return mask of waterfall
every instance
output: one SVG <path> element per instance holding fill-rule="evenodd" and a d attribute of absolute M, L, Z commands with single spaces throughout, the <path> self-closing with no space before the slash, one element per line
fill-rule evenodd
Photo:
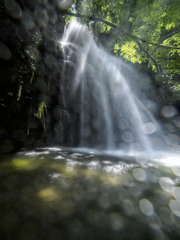
<path fill-rule="evenodd" d="M 152 149 L 150 136 L 154 136 L 159 128 L 157 123 L 153 119 L 150 113 L 146 114 L 146 109 L 142 102 L 138 98 L 132 90 L 122 70 L 128 66 L 118 58 L 107 53 L 96 44 L 91 33 L 86 26 L 82 25 L 76 21 L 72 21 L 64 34 L 60 42 L 63 49 L 64 57 L 64 65 L 63 72 L 69 87 L 68 98 L 71 99 L 71 107 L 78 116 L 78 123 L 72 125 L 73 130 L 79 137 L 79 146 L 107 150 L 115 150 L 122 149 L 129 152 L 134 151 L 149 151 Z"/>

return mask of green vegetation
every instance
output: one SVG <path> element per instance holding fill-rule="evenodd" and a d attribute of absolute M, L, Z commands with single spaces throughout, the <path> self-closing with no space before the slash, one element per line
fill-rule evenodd
<path fill-rule="evenodd" d="M 160 86 L 165 84 L 174 92 L 178 95 L 180 90 L 179 78 L 180 74 L 180 33 L 179 29 L 180 25 L 179 17 L 180 7 L 180 0 L 174 0 L 173 1 L 167 0 L 114 0 L 110 1 L 104 0 L 77 0 L 70 13 L 65 12 L 66 15 L 78 15 L 79 18 L 88 25 L 89 29 L 92 30 L 96 37 L 101 38 L 105 35 L 108 41 L 109 42 L 105 45 L 118 56 L 123 57 L 128 62 L 146 65 L 156 76 L 156 84 Z"/>

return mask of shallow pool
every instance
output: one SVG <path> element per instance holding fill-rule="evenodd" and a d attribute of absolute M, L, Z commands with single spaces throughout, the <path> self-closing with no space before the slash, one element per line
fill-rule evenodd
<path fill-rule="evenodd" d="M 0 167 L 0 239 L 44 240 L 45 239 L 59 240 L 74 239 L 92 240 L 97 239 L 121 239 L 125 240 L 136 239 L 155 239 L 159 240 L 163 239 L 180 239 L 180 166 L 165 163 L 161 155 L 161 161 L 154 157 L 153 161 L 143 161 L 144 158 L 138 157 L 98 153 L 92 150 L 86 151 L 81 151 L 77 149 L 55 148 L 41 148 L 33 150 L 24 150 L 16 154 L 5 156 L 1 156 Z"/>

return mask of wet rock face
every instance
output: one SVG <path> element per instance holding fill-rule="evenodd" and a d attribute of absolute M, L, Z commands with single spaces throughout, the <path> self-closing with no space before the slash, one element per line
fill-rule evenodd
<path fill-rule="evenodd" d="M 51 2 L 43 1 L 32 1 L 14 0 L 12 1 L 6 0 L 0 3 L 0 63 L 2 67 L 0 74 L 0 90 L 0 109 L 1 113 L 0 124 L 0 147 L 1 151 L 9 152 L 23 146 L 30 146 L 52 144 L 63 144 L 65 137 L 65 129 L 69 128 L 68 124 L 69 120 L 68 112 L 66 108 L 65 100 L 68 90 L 64 91 L 64 88 L 68 88 L 68 84 L 61 80 L 63 64 L 63 57 L 61 49 L 57 47 L 57 39 L 61 38 L 64 31 L 64 20 L 59 11 L 59 7 L 56 0 Z M 7 141 L 11 142 L 13 146 L 7 147 Z"/>

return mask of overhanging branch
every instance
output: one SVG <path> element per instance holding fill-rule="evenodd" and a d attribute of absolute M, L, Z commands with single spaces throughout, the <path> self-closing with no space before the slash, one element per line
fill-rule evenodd
<path fill-rule="evenodd" d="M 119 28 L 119 27 L 112 23 L 107 21 L 100 18 L 90 16 L 82 14 L 78 14 L 65 11 L 61 11 L 62 16 L 63 15 L 67 15 L 72 16 L 79 18 L 84 18 L 94 21 L 101 22 L 107 25 L 113 27 L 111 28 L 117 29 L 117 30 L 122 32 L 124 35 L 128 36 L 133 39 L 133 40 L 137 42 L 138 41 L 140 41 L 149 45 L 151 45 L 162 48 L 171 49 L 180 49 L 179 47 L 170 46 L 166 46 L 161 44 L 154 43 L 141 38 L 129 33 L 124 30 Z"/>
<path fill-rule="evenodd" d="M 147 58 L 151 60 L 153 62 L 157 72 L 159 72 L 159 67 L 157 63 L 153 57 L 143 48 L 139 41 L 137 41 L 137 43 L 140 49 L 146 54 Z"/>

